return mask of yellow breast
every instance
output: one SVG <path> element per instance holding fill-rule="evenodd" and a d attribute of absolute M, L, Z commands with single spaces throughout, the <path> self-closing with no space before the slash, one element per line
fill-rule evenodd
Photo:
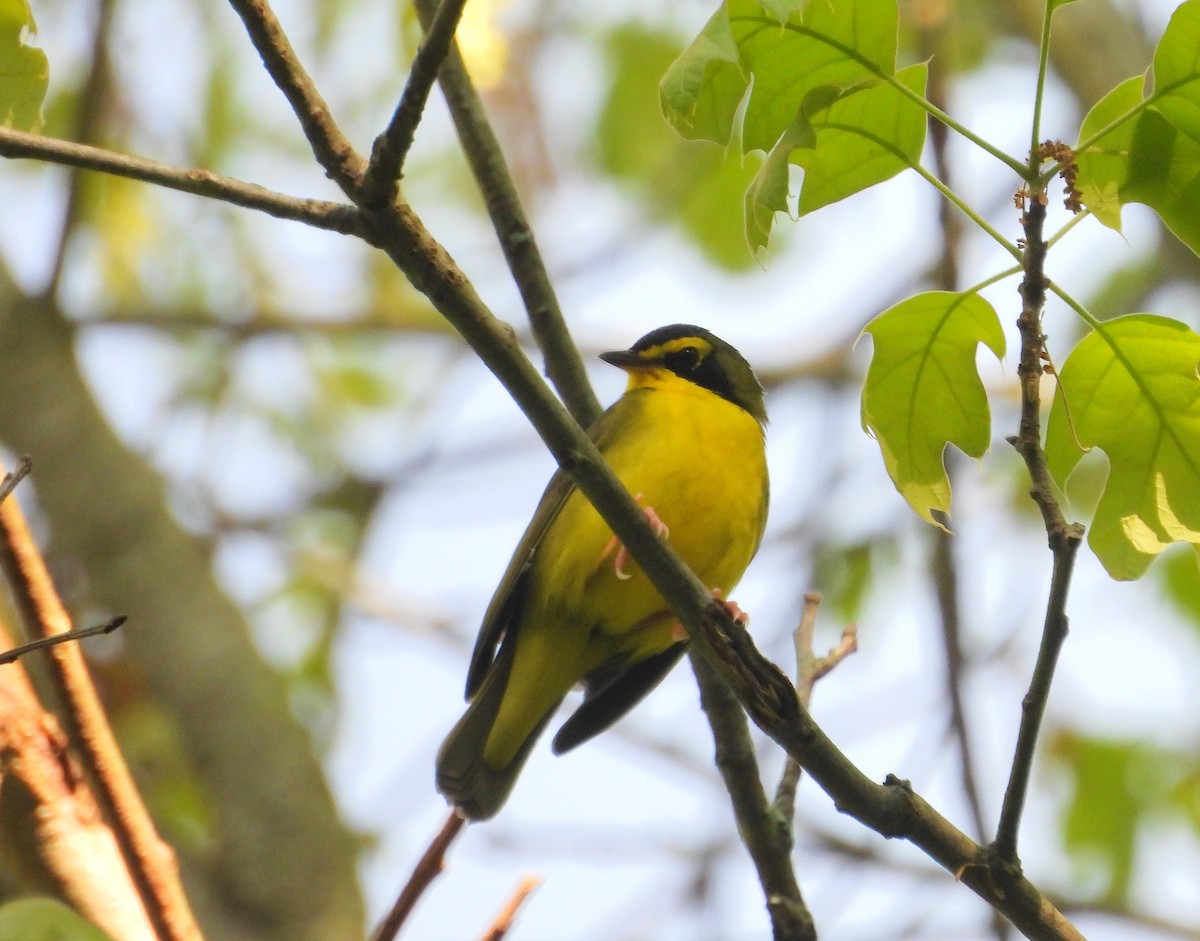
<path fill-rule="evenodd" d="M 763 429 L 751 415 L 716 394 L 664 371 L 630 389 L 614 407 L 612 439 L 603 443 L 603 453 L 624 485 L 668 526 L 670 543 L 705 584 L 727 594 L 734 588 L 757 548 L 765 523 L 768 491 Z M 607 637 L 621 655 L 648 656 L 670 646 L 672 620 L 659 593 L 631 559 L 626 568 L 627 580 L 618 577 L 607 549 L 613 533 L 581 493 L 572 493 L 538 549 L 533 592 L 540 608 L 573 621 L 573 629 Z"/>

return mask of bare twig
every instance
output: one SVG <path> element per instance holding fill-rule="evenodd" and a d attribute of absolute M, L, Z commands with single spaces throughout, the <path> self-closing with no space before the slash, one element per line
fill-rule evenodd
<path fill-rule="evenodd" d="M 30 158 L 58 164 L 97 171 L 159 185 L 166 188 L 216 199 L 245 208 L 256 209 L 278 218 L 302 222 L 312 226 L 344 234 L 366 237 L 354 206 L 319 200 L 297 198 L 201 169 L 176 167 L 103 149 L 0 127 L 0 156 L 12 158 Z"/>
<path fill-rule="evenodd" d="M 366 164 L 336 124 L 326 103 L 302 65 L 267 0 L 228 0 L 240 17 L 268 72 L 287 99 L 298 120 L 318 162 L 342 191 L 353 198 L 365 169 Z"/>
<path fill-rule="evenodd" d="M 24 455 L 19 458 L 17 467 L 14 471 L 5 473 L 3 478 L 0 482 L 0 504 L 15 490 L 19 483 L 32 471 L 32 461 L 28 455 Z"/>
<path fill-rule="evenodd" d="M 1043 373 L 1044 339 L 1041 322 L 1046 293 L 1044 223 L 1047 208 L 1042 194 L 1034 193 L 1023 217 L 1025 232 L 1025 273 L 1021 286 L 1022 310 L 1018 323 L 1021 339 L 1021 355 L 1018 370 L 1022 400 L 1019 434 L 1009 440 L 1023 457 L 1032 480 L 1031 496 L 1042 514 L 1053 559 L 1053 572 L 1039 652 L 1028 691 L 1022 701 L 1022 715 L 1015 752 L 996 833 L 991 849 L 995 859 L 1014 866 L 1018 861 L 1018 837 L 1036 745 L 1057 661 L 1067 634 L 1068 624 L 1065 608 L 1074 562 L 1083 534 L 1083 526 L 1064 520 L 1041 445 L 1040 418 L 1040 386 Z"/>
<path fill-rule="evenodd" d="M 765 793 L 743 709 L 725 681 L 710 662 L 692 650 L 691 661 L 701 691 L 701 704 L 712 728 L 716 761 L 734 810 L 739 833 L 754 864 L 765 899 L 775 941 L 815 941 L 816 933 L 813 919 L 804 902 L 791 861 L 792 837 L 790 826 L 774 813 Z"/>
<path fill-rule="evenodd" d="M 0 664 L 13 663 L 21 657 L 34 651 L 47 648 L 62 643 L 77 641 L 90 637 L 110 633 L 125 623 L 127 619 L 124 615 L 114 618 L 103 624 L 85 628 L 74 629 L 49 637 L 41 638 L 12 648 L 0 654 Z"/>
<path fill-rule="evenodd" d="M 95 21 L 88 72 L 77 95 L 72 132 L 68 135 L 72 141 L 82 144 L 99 143 L 97 131 L 106 105 L 112 100 L 110 62 L 108 51 L 109 37 L 114 18 L 115 0 L 101 0 L 96 4 Z M 83 214 L 82 185 L 81 173 L 72 173 L 68 178 L 66 200 L 53 265 L 43 293 L 46 298 L 56 297 L 64 273 L 72 237 Z"/>
<path fill-rule="evenodd" d="M 540 885 L 542 880 L 535 876 L 526 876 L 522 880 L 511 898 L 499 913 L 486 933 L 481 937 L 481 941 L 502 941 L 510 929 L 521 907 L 536 888 Z"/>
<path fill-rule="evenodd" d="M 822 659 L 813 656 L 813 644 L 817 612 L 821 598 L 820 592 L 810 591 L 805 593 L 801 620 L 793 635 L 797 664 L 796 686 L 798 698 L 805 709 L 809 708 L 815 683 L 830 672 L 843 660 L 857 650 L 857 625 L 851 623 L 844 628 L 838 643 Z M 788 756 L 773 802 L 774 811 L 786 821 L 789 831 L 793 830 L 796 792 L 803 770 L 795 758 Z"/>
<path fill-rule="evenodd" d="M 960 775 L 976 838 L 984 840 L 987 830 L 975 769 L 963 693 L 965 657 L 962 647 L 958 573 L 951 541 L 953 537 L 940 528 L 933 531 L 933 550 L 931 562 L 931 575 L 938 607 L 946 664 L 945 676 L 947 697 L 950 709 L 950 722 L 959 755 Z"/>
<path fill-rule="evenodd" d="M 438 834 L 433 839 L 422 856 L 389 912 L 372 936 L 372 941 L 393 941 L 419 899 L 431 883 L 443 870 L 445 853 L 465 824 L 465 819 L 452 811 Z"/>
<path fill-rule="evenodd" d="M 546 374 L 578 423 L 587 428 L 601 411 L 580 356 L 566 328 L 565 319 L 497 138 L 456 46 L 452 45 L 439 73 L 439 82 L 463 149 L 478 184 L 510 272 L 520 292 L 535 339 L 544 356 Z M 436 0 L 416 0 L 416 8 L 424 26 L 430 30 Z"/>
<path fill-rule="evenodd" d="M 48 650 L 49 673 L 62 701 L 65 723 L 91 780 L 94 793 L 117 840 L 123 858 L 160 941 L 195 941 L 201 937 L 181 887 L 174 852 L 159 838 L 116 744 L 77 644 L 60 644 Z M 72 627 L 42 559 L 35 546 L 22 513 L 16 501 L 5 501 L 0 507 L 0 559 L 30 633 L 47 639 L 68 632 Z"/>
<path fill-rule="evenodd" d="M 466 0 L 440 0 L 431 19 L 425 22 L 426 32 L 414 58 L 404 90 L 386 129 L 375 139 L 369 164 L 362 178 L 359 201 L 365 208 L 376 210 L 396 199 L 400 174 L 438 72 L 450 49 Z"/>

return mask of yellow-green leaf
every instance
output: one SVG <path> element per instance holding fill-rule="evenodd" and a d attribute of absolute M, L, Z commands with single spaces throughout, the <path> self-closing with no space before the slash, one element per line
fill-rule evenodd
<path fill-rule="evenodd" d="M 1005 338 L 993 306 L 976 294 L 932 292 L 911 297 L 873 319 L 863 331 L 873 336 L 874 352 L 863 390 L 862 425 L 877 437 L 888 472 L 898 490 L 923 519 L 939 525 L 932 512 L 949 513 L 951 492 L 942 458 L 947 444 L 953 444 L 970 456 L 981 457 L 990 443 L 991 429 L 986 393 L 976 367 L 977 345 L 984 342 L 999 359 L 1005 354 Z"/>
<path fill-rule="evenodd" d="M 41 110 L 48 86 L 48 59 L 41 49 L 27 45 L 24 40 L 26 33 L 37 30 L 28 0 L 0 0 L 0 126 L 12 127 L 23 130 L 33 130 L 40 124 Z"/>
<path fill-rule="evenodd" d="M 1200 545 L 1200 379 L 1196 376 L 1200 355 L 1200 336 L 1180 322 L 1146 314 L 1136 314 L 1109 321 L 1083 339 L 1061 366 L 1058 389 L 1047 427 L 1046 452 L 1051 471 L 1060 483 L 1065 481 L 1087 448 L 1103 449 L 1110 464 L 1109 476 L 1089 533 L 1089 544 L 1114 579 L 1134 579 L 1143 574 L 1152 560 L 1174 541 Z"/>

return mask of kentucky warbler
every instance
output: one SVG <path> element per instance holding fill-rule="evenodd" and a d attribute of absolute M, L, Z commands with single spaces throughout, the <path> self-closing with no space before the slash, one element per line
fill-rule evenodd
<path fill-rule="evenodd" d="M 483 820 L 498 812 L 538 737 L 569 690 L 581 680 L 586 688 L 583 702 L 557 733 L 552 748 L 560 754 L 607 728 L 651 690 L 681 657 L 686 637 L 660 595 L 581 492 L 561 470 L 553 476 L 484 616 L 467 676 L 468 709 L 443 743 L 437 758 L 437 787 L 466 817 Z M 764 389 L 739 351 L 703 328 L 674 324 L 646 334 L 629 350 L 602 354 L 601 358 L 629 373 L 627 390 L 588 431 L 617 476 L 644 507 L 649 519 L 704 583 L 728 597 L 758 548 L 765 524 L 769 491 L 764 445 Z"/>

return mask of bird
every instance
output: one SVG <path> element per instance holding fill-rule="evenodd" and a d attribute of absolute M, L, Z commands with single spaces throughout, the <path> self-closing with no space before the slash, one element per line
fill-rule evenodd
<path fill-rule="evenodd" d="M 582 681 L 585 698 L 556 734 L 551 747 L 559 755 L 611 726 L 655 687 L 686 651 L 686 635 L 659 593 L 569 476 L 560 469 L 552 477 L 483 617 L 466 679 L 467 710 L 445 739 L 436 759 L 436 787 L 465 819 L 488 820 L 501 809 L 533 747 L 569 691 Z M 627 372 L 626 390 L 590 427 L 587 432 L 620 481 L 636 498 L 659 537 L 667 540 L 717 598 L 728 598 L 759 547 L 767 518 L 769 485 L 765 446 L 766 413 L 763 387 L 745 358 L 731 345 L 698 325 L 676 324 L 650 331 L 627 350 L 602 353 L 600 359 Z"/>

